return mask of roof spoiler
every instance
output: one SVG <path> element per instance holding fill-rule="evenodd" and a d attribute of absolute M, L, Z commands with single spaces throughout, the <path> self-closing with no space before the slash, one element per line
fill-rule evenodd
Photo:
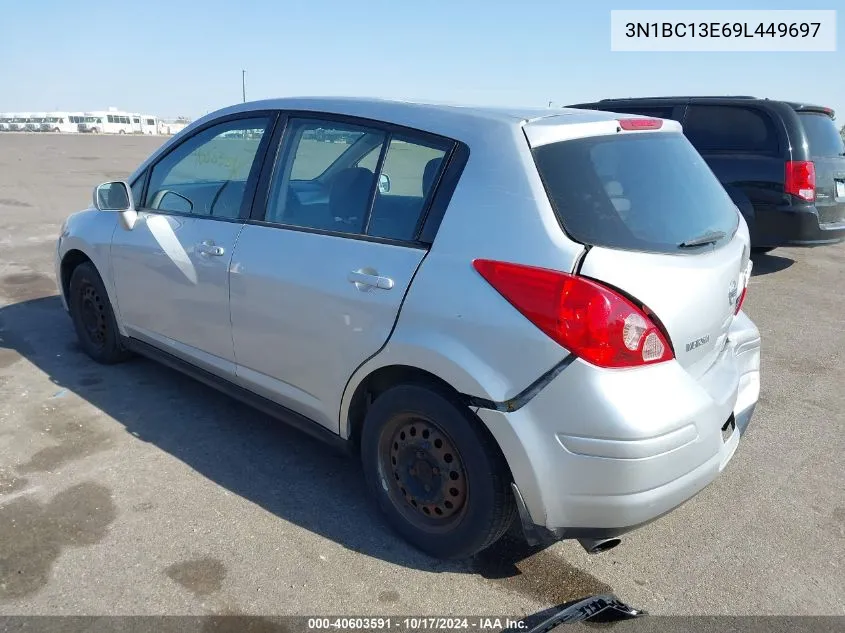
<path fill-rule="evenodd" d="M 832 108 L 821 106 L 812 105 L 806 104 L 797 104 L 792 108 L 798 112 L 813 112 L 826 114 L 832 118 L 835 118 L 835 112 Z"/>

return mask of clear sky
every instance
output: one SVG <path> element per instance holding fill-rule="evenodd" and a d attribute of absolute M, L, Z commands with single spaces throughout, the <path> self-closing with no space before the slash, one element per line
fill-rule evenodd
<path fill-rule="evenodd" d="M 241 69 L 246 69 L 247 99 L 297 95 L 356 95 L 506 105 L 558 105 L 607 97 L 688 94 L 743 94 L 808 101 L 836 108 L 840 124 L 845 118 L 845 7 L 840 0 L 817 0 L 811 4 L 778 0 L 710 0 L 689 5 L 663 0 L 645 2 L 546 0 L 151 0 L 124 2 L 100 0 L 44 0 L 34 3 L 3 1 L 0 16 L 0 111 L 95 110 L 110 106 L 164 116 L 196 116 L 241 100 Z M 838 9 L 838 52 L 828 53 L 633 53 L 610 52 L 610 10 L 614 8 L 779 9 Z"/>

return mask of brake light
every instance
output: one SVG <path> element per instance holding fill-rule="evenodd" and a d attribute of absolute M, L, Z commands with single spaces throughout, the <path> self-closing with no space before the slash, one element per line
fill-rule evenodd
<path fill-rule="evenodd" d="M 632 131 L 648 129 L 661 129 L 663 122 L 661 119 L 645 118 L 630 118 L 617 120 L 621 129 L 629 131 Z"/>
<path fill-rule="evenodd" d="M 806 201 L 811 202 L 815 200 L 816 188 L 815 164 L 811 161 L 787 161 L 785 173 L 785 192 L 800 198 Z"/>
<path fill-rule="evenodd" d="M 674 357 L 671 347 L 663 334 L 644 312 L 620 294 L 590 279 L 547 269 L 489 260 L 475 260 L 472 264 L 482 277 L 520 312 L 549 337 L 584 360 L 601 367 L 612 368 L 633 367 L 670 360 Z"/>

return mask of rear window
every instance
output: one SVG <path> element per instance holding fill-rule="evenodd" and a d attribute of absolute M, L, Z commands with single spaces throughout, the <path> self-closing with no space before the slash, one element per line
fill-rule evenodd
<path fill-rule="evenodd" d="M 698 106 L 694 105 L 689 107 L 683 123 L 684 132 L 694 146 L 701 152 L 749 152 L 771 154 L 777 153 L 779 148 L 777 132 L 772 120 L 765 112 L 753 108 L 730 106 Z"/>
<path fill-rule="evenodd" d="M 807 137 L 810 155 L 816 157 L 823 157 L 840 156 L 845 154 L 845 146 L 834 121 L 830 116 L 822 113 L 811 113 L 799 113 L 799 117 Z"/>
<path fill-rule="evenodd" d="M 681 134 L 665 133 L 638 133 L 563 141 L 538 147 L 533 150 L 535 161 L 552 204 L 564 228 L 573 239 L 585 244 L 630 250 L 673 253 L 679 251 L 679 244 L 713 231 L 722 231 L 730 238 L 739 223 L 737 210 L 721 185 L 699 154 Z"/>

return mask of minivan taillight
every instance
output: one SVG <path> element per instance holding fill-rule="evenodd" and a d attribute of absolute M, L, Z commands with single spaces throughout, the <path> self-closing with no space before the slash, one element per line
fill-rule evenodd
<path fill-rule="evenodd" d="M 590 279 L 548 269 L 497 261 L 478 259 L 473 262 L 474 267 L 488 283 L 545 334 L 580 358 L 597 366 L 608 368 L 633 367 L 670 360 L 674 357 L 671 347 L 661 331 L 643 311 L 617 292 Z"/>
<path fill-rule="evenodd" d="M 815 166 L 812 161 L 787 161 L 785 171 L 785 192 L 809 202 L 814 202 L 816 193 L 816 181 Z"/>

